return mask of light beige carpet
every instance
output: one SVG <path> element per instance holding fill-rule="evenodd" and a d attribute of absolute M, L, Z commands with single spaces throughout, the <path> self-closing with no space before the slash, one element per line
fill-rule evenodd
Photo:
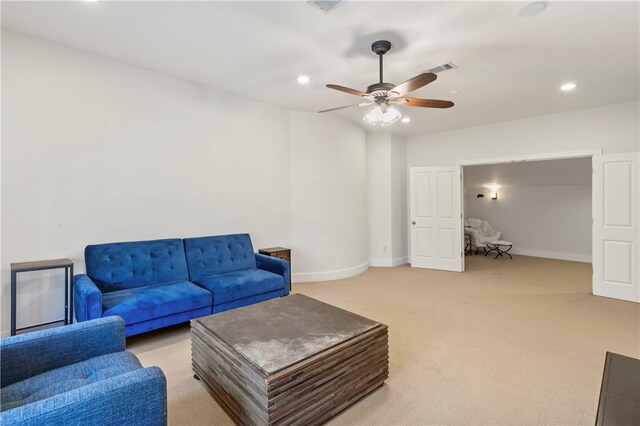
<path fill-rule="evenodd" d="M 467 258 L 467 273 L 455 273 L 415 269 L 405 266 L 393 268 L 372 268 L 357 277 L 330 282 L 294 284 L 293 290 L 387 324 L 390 336 L 390 377 L 384 386 L 345 411 L 330 422 L 337 425 L 510 424 L 594 424 L 605 354 L 607 350 L 640 358 L 640 305 L 591 295 L 591 264 L 518 256 L 512 260 L 473 256 Z M 146 366 L 158 365 L 168 378 L 169 423 L 173 425 L 227 425 L 231 421 L 197 380 L 191 378 L 189 325 L 180 325 L 129 339 L 128 346 Z"/>

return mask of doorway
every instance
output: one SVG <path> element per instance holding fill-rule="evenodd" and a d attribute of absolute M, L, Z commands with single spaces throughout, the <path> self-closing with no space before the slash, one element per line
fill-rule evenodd
<path fill-rule="evenodd" d="M 592 159 L 588 157 L 577 158 L 463 166 L 463 211 L 466 253 L 486 255 L 497 260 L 512 260 L 512 256 L 520 255 L 592 263 Z M 493 246 L 491 241 L 501 241 L 503 245 Z"/>
<path fill-rule="evenodd" d="M 409 168 L 410 250 L 411 266 L 418 267 L 463 272 L 465 267 L 464 251 L 464 200 L 462 188 L 464 184 L 464 168 L 469 166 L 566 159 L 589 158 L 592 163 L 592 222 L 593 294 L 625 300 L 640 302 L 640 251 L 638 247 L 640 240 L 640 211 L 638 203 L 639 187 L 638 171 L 640 160 L 639 152 L 602 155 L 599 149 L 564 153 L 514 156 L 495 159 L 465 160 L 454 166 L 424 167 L 413 167 Z"/>

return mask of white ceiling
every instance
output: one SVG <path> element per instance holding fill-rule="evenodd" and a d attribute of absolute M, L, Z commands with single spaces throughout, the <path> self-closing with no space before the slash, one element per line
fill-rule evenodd
<path fill-rule="evenodd" d="M 2 26 L 122 61 L 290 109 L 314 111 L 357 102 L 359 98 L 324 88 L 326 82 L 362 89 L 377 81 L 377 58 L 370 50 L 370 42 L 386 38 L 395 45 L 385 57 L 385 81 L 397 84 L 432 67 L 451 61 L 459 68 L 440 74 L 438 80 L 413 94 L 418 97 L 454 100 L 456 106 L 446 110 L 401 107 L 402 113 L 412 118 L 411 124 L 395 123 L 389 130 L 408 135 L 421 134 L 639 99 L 640 2 L 552 2 L 544 13 L 524 19 L 517 14 L 526 2 L 363 2 L 351 0 L 326 14 L 304 2 L 107 2 L 2 2 Z M 365 108 L 331 113 L 343 115 L 361 124 Z M 559 84 L 573 80 L 580 85 L 572 94 L 559 92 Z M 311 83 L 301 87 L 295 80 L 298 74 L 310 75 Z M 451 96 L 450 90 L 461 91 Z"/>
<path fill-rule="evenodd" d="M 464 187 L 469 188 L 489 187 L 494 183 L 502 187 L 525 187 L 546 186 L 591 185 L 592 179 L 592 173 L 591 158 L 538 161 L 472 166 L 464 166 Z"/>

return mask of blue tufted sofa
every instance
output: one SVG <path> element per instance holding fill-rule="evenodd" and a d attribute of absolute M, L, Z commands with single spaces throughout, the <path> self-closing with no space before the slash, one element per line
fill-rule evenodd
<path fill-rule="evenodd" d="M 248 233 L 195 238 L 113 243 L 86 246 L 85 261 L 87 273 L 75 276 L 74 285 L 74 305 L 78 322 L 109 316 L 119 316 L 124 319 L 128 336 L 187 321 L 193 318 L 286 295 L 289 291 L 289 262 L 255 253 Z"/>
<path fill-rule="evenodd" d="M 1 358 L 0 363 L 0 425 L 75 425 L 94 424 L 119 426 L 129 424 L 154 426 L 167 425 L 166 377 L 158 367 L 143 368 L 133 353 L 125 351 L 125 326 L 122 318 L 110 317 L 0 339 Z"/>
<path fill-rule="evenodd" d="M 260 254 L 255 254 L 249 236 L 245 235 L 230 235 L 223 237 L 206 237 L 185 239 L 184 243 L 190 279 L 199 286 L 211 292 L 214 300 L 213 312 L 219 312 L 233 308 L 263 301 L 288 294 L 289 290 L 289 271 L 287 262 Z"/>

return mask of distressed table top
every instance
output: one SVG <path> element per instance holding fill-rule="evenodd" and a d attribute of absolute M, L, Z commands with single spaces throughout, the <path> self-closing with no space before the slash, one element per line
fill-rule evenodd
<path fill-rule="evenodd" d="M 288 296 L 203 317 L 195 320 L 221 340 L 265 373 L 271 374 L 346 341 L 380 325 L 379 323 L 314 299 L 300 294 L 293 294 Z"/>

